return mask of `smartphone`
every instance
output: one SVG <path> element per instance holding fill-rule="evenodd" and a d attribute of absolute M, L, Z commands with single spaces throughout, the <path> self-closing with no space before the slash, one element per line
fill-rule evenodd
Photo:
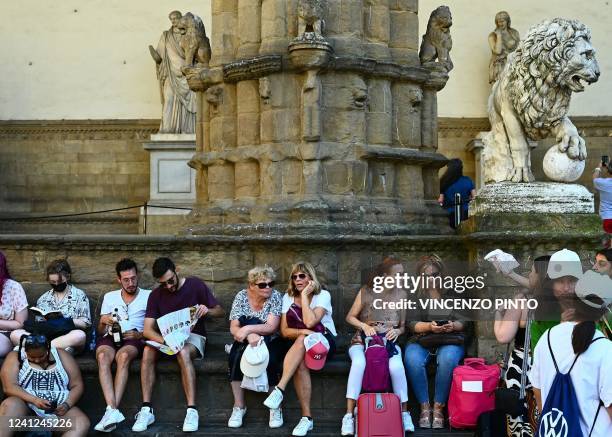
<path fill-rule="evenodd" d="M 50 401 L 50 408 L 43 411 L 47 414 L 51 414 L 54 413 L 57 408 L 57 400 L 52 400 L 54 401 Z"/>
<path fill-rule="evenodd" d="M 444 320 L 440 321 L 436 321 L 436 323 L 438 326 L 442 326 L 447 324 L 450 322 L 447 320 Z"/>
<path fill-rule="evenodd" d="M 607 166 L 609 162 L 609 156 L 607 155 L 602 155 L 601 158 L 602 165 L 607 167 Z"/>

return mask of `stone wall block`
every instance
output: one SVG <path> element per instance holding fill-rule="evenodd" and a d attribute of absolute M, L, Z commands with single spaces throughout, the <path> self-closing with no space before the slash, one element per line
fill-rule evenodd
<path fill-rule="evenodd" d="M 421 144 L 421 124 L 422 118 L 421 107 L 423 98 L 423 94 L 420 88 L 414 85 L 403 83 L 397 83 L 392 86 L 393 106 L 393 124 L 392 128 L 393 136 L 393 145 L 399 147 L 407 147 L 418 148 Z"/>
<path fill-rule="evenodd" d="M 303 193 L 303 161 L 292 159 L 287 159 L 282 162 L 282 191 L 283 195 L 291 195 Z"/>
<path fill-rule="evenodd" d="M 264 143 L 273 142 L 292 141 L 296 142 L 300 140 L 301 129 L 300 120 L 300 111 L 297 109 L 278 109 L 265 112 L 261 114 L 261 141 Z"/>
<path fill-rule="evenodd" d="M 238 146 L 251 145 L 259 144 L 260 122 L 259 112 L 260 106 L 259 83 L 256 79 L 249 81 L 242 81 L 237 84 L 237 142 Z"/>
<path fill-rule="evenodd" d="M 401 198 L 414 200 L 423 199 L 423 180 L 421 168 L 417 166 L 404 164 L 396 164 L 396 177 L 397 195 Z"/>
<path fill-rule="evenodd" d="M 334 75 L 330 74 L 322 77 L 323 85 L 323 113 L 322 117 L 323 129 L 322 138 L 327 141 L 349 142 L 365 143 L 365 112 L 368 95 L 368 89 L 363 79 L 358 74 L 346 74 Z"/>
<path fill-rule="evenodd" d="M 365 37 L 366 41 L 382 43 L 386 45 L 389 41 L 390 37 L 390 13 L 389 8 L 387 5 L 387 0 L 365 0 L 364 9 L 364 23 Z"/>
<path fill-rule="evenodd" d="M 389 45 L 393 58 L 397 62 L 414 62 L 419 46 L 418 19 L 418 15 L 412 12 L 396 11 L 391 11 L 390 16 L 390 36 Z"/>
<path fill-rule="evenodd" d="M 367 133 L 367 142 L 370 144 L 382 144 L 387 145 L 391 144 L 392 138 L 392 99 L 391 86 L 389 80 L 371 79 L 368 83 L 368 101 L 366 113 Z"/>
<path fill-rule="evenodd" d="M 394 11 L 409 11 L 414 13 L 418 13 L 418 0 L 388 0 L 389 4 L 389 8 Z"/>
<path fill-rule="evenodd" d="M 259 196 L 260 192 L 260 176 L 259 163 L 250 159 L 249 161 L 239 162 L 235 164 L 235 173 L 236 189 L 235 194 L 236 198 L 240 198 L 249 197 L 253 198 Z"/>
<path fill-rule="evenodd" d="M 241 58 L 256 56 L 259 52 L 261 40 L 261 0 L 240 0 L 238 3 L 238 28 L 241 30 L 238 32 L 239 40 L 239 44 L 236 57 Z"/>
<path fill-rule="evenodd" d="M 328 38 L 333 47 L 336 54 L 345 55 L 363 56 L 364 52 L 363 45 L 364 30 L 363 9 L 363 0 L 329 0 L 327 10 L 327 19 L 325 25 L 324 33 Z"/>
<path fill-rule="evenodd" d="M 274 196 L 278 196 L 281 194 L 282 180 L 282 162 L 265 160 L 260 162 L 261 180 L 261 195 L 266 198 L 270 198 Z M 278 199 L 274 199 L 275 202 Z"/>
<path fill-rule="evenodd" d="M 230 163 L 221 164 L 213 165 L 208 168 L 208 191 L 210 200 L 230 199 L 234 198 L 234 189 L 235 185 L 234 172 L 234 165 Z"/>
<path fill-rule="evenodd" d="M 262 0 L 261 15 L 261 39 L 260 54 L 281 54 L 287 52 L 287 46 L 289 42 L 287 16 L 287 0 Z"/>
<path fill-rule="evenodd" d="M 213 12 L 212 17 L 213 27 L 214 31 L 210 32 L 209 36 L 211 43 L 211 51 L 212 49 L 210 64 L 211 67 L 217 67 L 234 60 L 238 41 L 235 31 L 238 22 L 237 17 L 237 11 L 233 8 L 231 11 Z"/>
<path fill-rule="evenodd" d="M 370 182 L 370 194 L 379 197 L 391 197 L 395 195 L 396 188 L 395 187 L 395 169 L 394 164 L 387 162 L 370 162 L 368 168 L 369 173 L 368 178 Z"/>

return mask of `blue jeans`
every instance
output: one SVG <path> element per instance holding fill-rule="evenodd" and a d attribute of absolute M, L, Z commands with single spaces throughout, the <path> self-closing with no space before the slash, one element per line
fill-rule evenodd
<path fill-rule="evenodd" d="M 408 379 L 415 393 L 415 395 L 419 403 L 429 403 L 428 380 L 426 366 L 432 356 L 436 356 L 437 367 L 435 381 L 435 387 L 434 402 L 446 404 L 449 396 L 453 370 L 457 366 L 464 355 L 464 347 L 455 345 L 446 345 L 438 347 L 434 355 L 427 349 L 416 343 L 411 343 L 405 349 L 405 365 L 407 369 Z"/>

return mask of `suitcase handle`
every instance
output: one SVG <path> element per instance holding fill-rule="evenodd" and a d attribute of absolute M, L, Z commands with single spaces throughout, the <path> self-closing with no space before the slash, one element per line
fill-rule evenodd
<path fill-rule="evenodd" d="M 381 393 L 376 393 L 375 396 L 375 408 L 378 410 L 382 410 L 384 407 L 384 402 Z"/>

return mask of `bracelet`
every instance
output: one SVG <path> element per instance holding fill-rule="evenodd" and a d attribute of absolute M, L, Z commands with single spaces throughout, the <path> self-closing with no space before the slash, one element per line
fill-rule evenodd
<path fill-rule="evenodd" d="M 60 404 L 60 406 L 63 405 L 65 405 L 67 410 L 69 410 L 71 408 L 68 402 L 62 402 L 64 403 Z"/>

